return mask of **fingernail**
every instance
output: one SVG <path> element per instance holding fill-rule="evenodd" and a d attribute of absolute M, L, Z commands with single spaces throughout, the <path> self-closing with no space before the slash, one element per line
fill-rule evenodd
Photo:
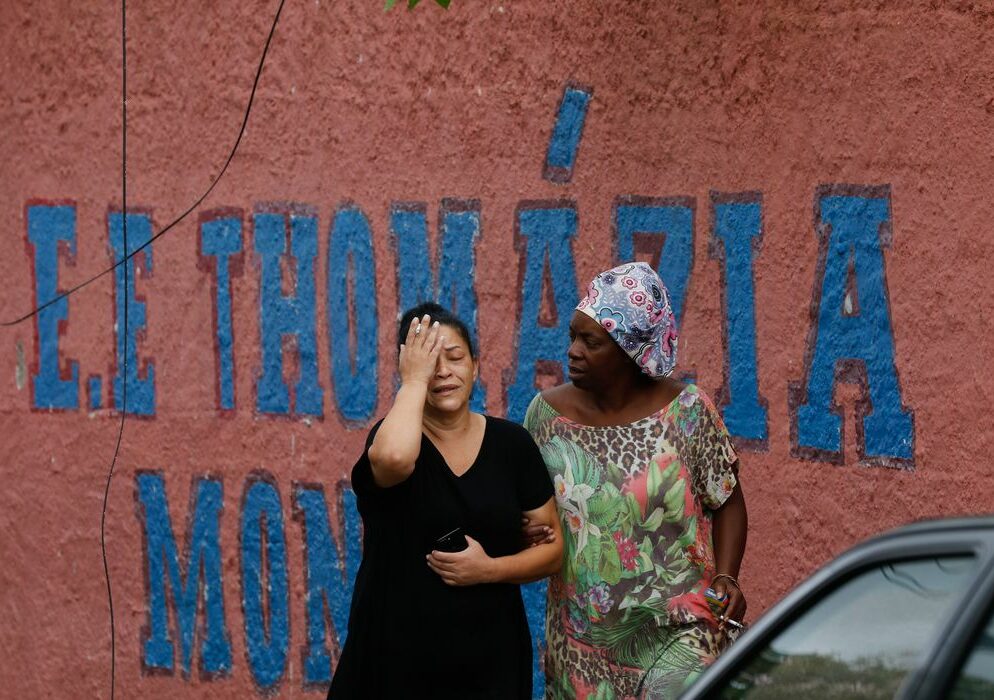
<path fill-rule="evenodd" d="M 440 325 L 438 321 L 436 321 L 432 324 L 433 326 L 434 327 L 438 327 Z"/>

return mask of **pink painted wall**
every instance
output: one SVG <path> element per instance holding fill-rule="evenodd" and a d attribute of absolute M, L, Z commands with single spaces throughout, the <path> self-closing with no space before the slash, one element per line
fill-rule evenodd
<path fill-rule="evenodd" d="M 966 3 L 934 4 L 760 3 L 464 2 L 383 13 L 376 2 L 288 1 L 278 25 L 244 139 L 226 175 L 202 207 L 153 244 L 153 266 L 135 285 L 147 317 L 137 356 L 154 366 L 154 414 L 128 417 L 106 509 L 106 538 L 116 617 L 116 681 L 120 697 L 239 697 L 262 691 L 248 650 L 241 519 L 247 493 L 261 472 L 276 485 L 286 542 L 288 652 L 273 688 L 287 698 L 321 693 L 307 682 L 307 557 L 302 516 L 292 496 L 299 484 L 322 484 L 336 537 L 347 520 L 337 495 L 371 422 L 342 420 L 327 313 L 348 313 L 348 304 L 326 293 L 332 221 L 345 202 L 361 208 L 371 229 L 379 360 L 374 418 L 389 406 L 400 270 L 390 219 L 395 202 L 422 202 L 434 251 L 443 199 L 478 200 L 480 228 L 473 272 L 488 410 L 501 415 L 536 321 L 525 316 L 526 251 L 514 243 L 521 213 L 535 200 L 572 200 L 579 224 L 561 261 L 574 270 L 578 286 L 614 261 L 619 197 L 664 198 L 693 212 L 690 273 L 684 299 L 680 367 L 715 397 L 726 383 L 725 368 L 749 371 L 729 350 L 725 263 L 712 255 L 716 202 L 744 192 L 761 205 L 762 236 L 751 265 L 758 395 L 766 404 L 765 438 L 744 447 L 741 466 L 752 526 L 742 578 L 753 618 L 823 562 L 865 536 L 922 517 L 990 511 L 994 502 L 989 407 L 993 396 L 989 202 L 994 185 L 994 60 L 987 49 L 994 18 Z M 85 698 L 109 695 L 110 629 L 99 537 L 103 494 L 120 420 L 110 398 L 116 366 L 114 277 L 106 275 L 71 297 L 56 336 L 32 320 L 0 330 L 0 611 L 0 684 L 12 698 L 70 691 Z M 0 211 L 2 221 L 0 320 L 18 318 L 38 303 L 38 270 L 56 271 L 61 290 L 88 279 L 111 263 L 107 217 L 121 208 L 121 8 L 49 1 L 0 5 Z M 128 205 L 160 229 L 186 209 L 211 183 L 235 140 L 276 3 L 222 3 L 194 10 L 186 4 L 139 3 L 128 7 Z M 887 295 L 873 310 L 862 287 L 854 317 L 875 312 L 887 321 L 865 333 L 865 348 L 896 369 L 899 403 L 912 416 L 906 457 L 866 454 L 859 382 L 838 381 L 833 394 L 843 413 L 842 448 L 832 462 L 794 433 L 788 383 L 806 384 L 816 344 L 823 274 L 819 242 L 828 241 L 823 197 L 843 192 L 883 203 L 887 218 L 870 250 L 882 251 L 883 274 L 866 277 Z M 215 677 L 203 672 L 199 631 L 189 675 L 182 673 L 175 604 L 168 603 L 173 672 L 150 668 L 144 645 L 151 619 L 147 513 L 138 493 L 141 473 L 160 473 L 181 558 L 194 523 L 195 487 L 209 476 L 224 487 L 218 528 L 230 670 Z M 274 201 L 305 205 L 317 220 L 314 320 L 321 416 L 259 412 L 261 257 L 254 253 L 254 215 Z M 201 213 L 225 208 L 241 222 L 242 257 L 231 279 L 234 410 L 220 410 L 214 267 L 200 257 Z M 542 177 L 558 109 L 568 84 L 591 94 L 572 178 L 561 184 Z M 75 256 L 38 269 L 28 218 L 60 205 L 75 213 Z M 33 388 L 44 338 L 57 337 L 60 368 L 79 362 L 76 407 L 50 411 Z M 89 375 L 102 379 L 94 411 L 86 394 Z M 300 364 L 290 352 L 286 376 Z"/>

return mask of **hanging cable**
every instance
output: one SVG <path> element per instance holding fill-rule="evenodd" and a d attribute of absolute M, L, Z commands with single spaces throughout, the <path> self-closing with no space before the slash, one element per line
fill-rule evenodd
<path fill-rule="evenodd" d="M 110 490 L 122 442 L 127 413 L 128 379 L 129 307 L 129 262 L 132 258 L 170 230 L 196 209 L 207 197 L 224 175 L 233 159 L 243 137 L 253 104 L 258 84 L 285 0 L 281 0 L 271 26 L 259 63 L 238 136 L 220 172 L 207 189 L 186 211 L 143 244 L 131 252 L 128 243 L 127 157 L 127 69 L 126 0 L 122 0 L 121 7 L 122 85 L 122 148 L 121 171 L 123 257 L 110 267 L 57 296 L 26 314 L 12 321 L 0 323 L 0 326 L 12 326 L 32 317 L 48 306 L 88 285 L 95 280 L 123 265 L 123 309 L 124 313 L 123 330 L 124 336 L 122 366 L 122 385 L 119 428 L 112 459 L 105 483 L 100 526 L 100 543 L 109 610 L 111 645 L 110 698 L 114 700 L 116 687 L 116 629 L 112 587 L 106 548 L 106 517 Z"/>
<path fill-rule="evenodd" d="M 49 306 L 87 286 L 94 281 L 111 272 L 131 259 L 173 228 L 200 206 L 224 176 L 237 151 L 245 131 L 253 105 L 258 85 L 267 56 L 285 1 L 281 0 L 273 20 L 257 69 L 246 109 L 236 140 L 223 166 L 208 188 L 181 214 L 139 247 L 129 253 L 125 247 L 125 255 L 109 267 L 80 283 L 61 293 L 44 303 L 14 319 L 0 322 L 0 327 L 13 326 L 31 318 Z"/>

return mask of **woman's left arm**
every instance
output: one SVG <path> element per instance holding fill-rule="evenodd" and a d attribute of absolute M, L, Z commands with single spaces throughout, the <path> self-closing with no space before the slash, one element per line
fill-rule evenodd
<path fill-rule="evenodd" d="M 742 491 L 741 483 L 738 483 L 722 506 L 715 511 L 713 517 L 713 542 L 716 570 L 716 575 L 712 586 L 719 595 L 724 593 L 729 596 L 729 602 L 725 612 L 725 618 L 740 622 L 745 615 L 747 606 L 745 597 L 738 585 L 737 579 L 746 544 L 748 524 L 746 504 Z"/>
<path fill-rule="evenodd" d="M 452 553 L 433 551 L 427 556 L 427 564 L 447 585 L 460 586 L 499 582 L 523 584 L 544 578 L 560 571 L 563 547 L 560 524 L 554 497 L 539 508 L 523 513 L 530 521 L 547 525 L 552 528 L 556 536 L 554 541 L 525 548 L 517 554 L 495 558 L 488 555 L 477 541 L 467 536 L 468 547 L 464 551 Z"/>

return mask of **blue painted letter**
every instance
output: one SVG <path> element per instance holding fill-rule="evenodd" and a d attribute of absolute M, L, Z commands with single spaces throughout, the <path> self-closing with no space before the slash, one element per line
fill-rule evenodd
<path fill-rule="evenodd" d="M 348 420 L 366 421 L 374 414 L 377 397 L 378 332 L 375 267 L 369 223 L 364 213 L 356 206 L 342 206 L 336 214 L 330 235 L 327 271 L 327 303 L 328 336 L 336 401 L 340 414 Z"/>
<path fill-rule="evenodd" d="M 231 258 L 242 251 L 242 224 L 240 216 L 220 216 L 201 220 L 201 252 L 203 257 L 214 257 L 215 286 L 215 346 L 218 377 L 218 409 L 229 411 L 235 409 L 233 338 L 231 288 Z"/>
<path fill-rule="evenodd" d="M 765 445 L 768 439 L 766 402 L 759 395 L 758 389 L 753 268 L 753 253 L 758 250 L 762 235 L 762 197 L 757 193 L 740 195 L 712 195 L 713 219 L 712 256 L 722 261 L 724 303 L 725 375 L 721 401 L 724 420 L 729 431 L 741 444 Z"/>
<path fill-rule="evenodd" d="M 250 480 L 244 499 L 241 526 L 243 605 L 247 652 L 253 677 L 262 689 L 272 689 L 280 680 L 285 672 L 289 642 L 289 611 L 287 561 L 282 507 L 278 493 L 274 485 L 267 480 Z M 268 598 L 265 603 L 262 598 L 268 591 Z"/>
<path fill-rule="evenodd" d="M 649 198 L 625 197 L 619 199 L 615 206 L 615 225 L 617 233 L 617 262 L 621 263 L 639 259 L 649 263 L 656 269 L 670 293 L 674 312 L 678 324 L 682 322 L 683 304 L 693 262 L 694 199 L 688 198 L 653 199 Z"/>
<path fill-rule="evenodd" d="M 174 617 L 179 628 L 182 673 L 189 676 L 195 636 L 199 628 L 203 636 L 200 649 L 200 670 L 207 675 L 224 675 L 231 671 L 231 640 L 225 623 L 219 529 L 223 501 L 221 481 L 200 478 L 193 485 L 187 527 L 187 547 L 181 564 L 167 504 L 163 475 L 157 473 L 139 472 L 136 477 L 137 498 L 145 516 L 142 523 L 146 547 L 148 628 L 143 631 L 144 666 L 150 669 L 174 670 L 174 648 L 169 629 L 169 618 Z M 172 602 L 173 616 L 168 612 L 166 587 L 167 581 L 173 595 Z M 198 625 L 198 602 L 202 592 L 203 626 Z"/>
<path fill-rule="evenodd" d="M 811 312 L 818 314 L 810 337 L 804 381 L 791 387 L 793 451 L 798 455 L 842 463 L 842 408 L 832 403 L 834 386 L 837 380 L 864 383 L 864 397 L 856 409 L 857 446 L 861 462 L 908 467 L 914 464 L 914 424 L 912 412 L 903 407 L 895 364 L 883 251 L 890 241 L 890 193 L 888 187 L 838 192 L 836 188 L 824 188 L 818 192 L 820 251 L 819 273 Z"/>
<path fill-rule="evenodd" d="M 480 234 L 480 203 L 475 200 L 446 200 L 442 202 L 440 214 L 441 226 L 437 271 L 437 294 L 433 282 L 432 266 L 429 262 L 425 205 L 418 203 L 394 204 L 391 214 L 391 225 L 397 258 L 397 280 L 400 312 L 404 311 L 424 301 L 437 301 L 459 317 L 466 324 L 474 347 L 479 351 L 477 324 L 477 299 L 475 289 L 475 243 Z M 471 399 L 471 408 L 482 413 L 485 409 L 486 398 L 484 384 L 478 378 Z"/>
<path fill-rule="evenodd" d="M 152 362 L 146 361 L 139 367 L 137 340 L 143 336 L 146 325 L 146 304 L 135 294 L 138 255 L 130 258 L 127 263 L 115 267 L 116 370 L 114 380 L 114 403 L 116 408 L 132 414 L 150 416 L 155 415 L 155 368 Z M 109 236 L 115 263 L 151 241 L 152 227 L 149 215 L 142 213 L 127 213 L 128 238 L 126 252 L 124 244 L 124 215 L 112 212 L 109 216 Z M 139 255 L 145 259 L 141 272 L 143 277 L 150 273 L 153 265 L 152 248 L 149 244 Z M 127 300 L 127 323 L 125 323 L 125 296 Z M 125 407 L 125 382 L 127 382 L 127 406 Z"/>
<path fill-rule="evenodd" d="M 576 233 L 579 218 L 572 202 L 557 202 L 553 208 L 541 203 L 523 203 L 518 210 L 516 245 L 518 249 L 523 280 L 520 310 L 515 380 L 508 390 L 508 418 L 521 423 L 530 400 L 536 392 L 536 363 L 550 360 L 561 373 L 569 336 L 569 326 L 578 297 L 571 239 Z M 552 285 L 556 322 L 550 326 L 543 325 L 539 318 L 542 306 L 544 279 Z M 545 276 L 546 260 L 549 266 L 549 275 Z"/>
<path fill-rule="evenodd" d="M 563 184 L 571 181 L 588 106 L 593 91 L 589 88 L 568 85 L 564 90 L 557 114 L 556 121 L 549 143 L 543 177 L 550 181 Z"/>
<path fill-rule="evenodd" d="M 350 603 L 355 579 L 361 558 L 361 544 L 360 523 L 355 494 L 349 489 L 341 488 L 338 507 L 344 546 L 339 548 L 332 535 L 322 486 L 302 485 L 295 488 L 294 497 L 296 516 L 302 519 L 305 536 L 306 564 L 305 571 L 308 633 L 307 650 L 304 663 L 304 682 L 309 685 L 325 683 L 331 680 L 332 652 L 337 657 L 346 639 Z M 331 619 L 331 648 L 326 642 L 328 635 L 328 616 L 325 612 L 330 609 Z"/>
<path fill-rule="evenodd" d="M 396 203 L 391 208 L 391 237 L 397 262 L 397 283 L 399 312 L 401 313 L 420 303 L 435 300 L 433 277 L 429 261 L 427 231 L 426 208 L 423 203 Z"/>
<path fill-rule="evenodd" d="M 317 217 L 285 212 L 256 212 L 254 216 L 254 247 L 261 260 L 260 305 L 260 320 L 262 367 L 257 388 L 257 410 L 261 413 L 290 414 L 289 389 L 283 375 L 284 362 L 283 339 L 288 335 L 295 340 L 299 372 L 295 389 L 295 414 L 323 416 L 323 391 L 319 383 L 316 342 L 315 285 L 314 261 L 317 254 Z M 282 257 L 288 254 L 287 237 L 287 219 L 290 232 L 289 254 L 293 259 L 289 283 L 290 295 L 283 295 Z"/>
<path fill-rule="evenodd" d="M 87 380 L 88 405 L 91 411 L 99 410 L 101 406 L 102 378 L 97 375 L 90 375 Z"/>
<path fill-rule="evenodd" d="M 38 312 L 35 318 L 38 342 L 38 372 L 33 375 L 33 408 L 70 410 L 78 408 L 78 362 L 69 359 L 61 371 L 59 365 L 59 330 L 68 320 L 68 297 L 64 297 Z M 76 253 L 76 226 L 75 207 L 70 205 L 58 206 L 36 205 L 27 207 L 28 238 L 34 248 L 35 302 L 38 307 L 58 297 L 58 263 L 60 242 L 66 242 L 71 257 Z"/>

